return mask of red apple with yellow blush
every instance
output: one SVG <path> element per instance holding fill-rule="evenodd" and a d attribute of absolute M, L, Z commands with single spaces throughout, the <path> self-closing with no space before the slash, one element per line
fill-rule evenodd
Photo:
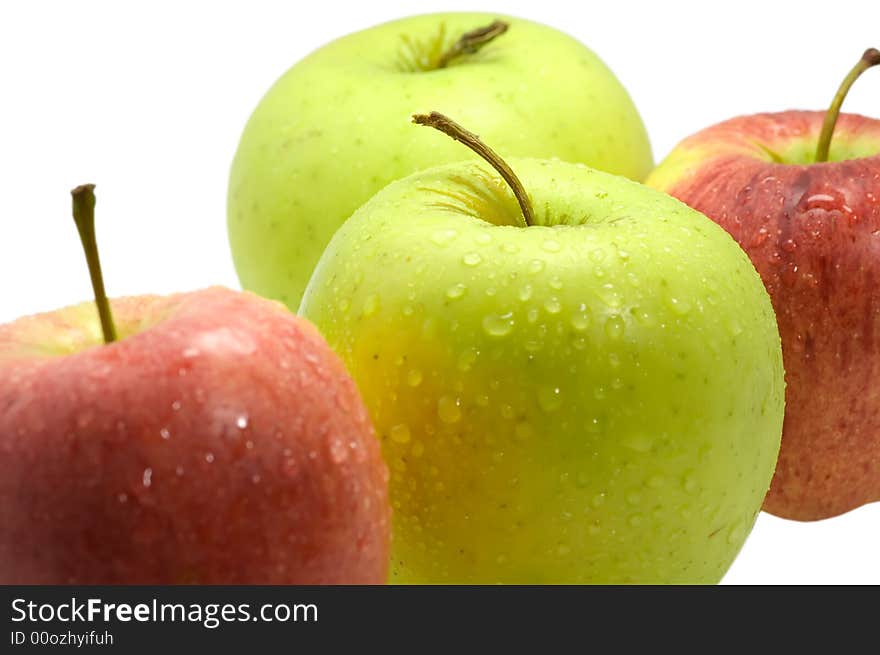
<path fill-rule="evenodd" d="M 869 48 L 843 82 L 828 111 L 789 111 L 745 116 L 722 122 L 683 140 L 650 176 L 646 184 L 667 192 L 718 222 L 745 248 L 771 295 L 781 335 L 787 386 L 782 445 L 773 481 L 763 509 L 782 517 L 809 521 L 831 517 L 880 499 L 880 235 L 880 120 L 839 112 L 848 89 L 863 71 L 880 62 L 880 52 Z"/>
<path fill-rule="evenodd" d="M 273 301 L 219 287 L 168 296 L 142 296 L 108 301 L 103 288 L 94 237 L 91 185 L 74 190 L 74 212 L 87 254 L 98 306 L 88 303 L 22 319 L 0 326 L 0 584 L 289 584 L 384 583 L 388 569 L 390 530 L 387 473 L 368 415 L 351 378 L 314 327 Z"/>

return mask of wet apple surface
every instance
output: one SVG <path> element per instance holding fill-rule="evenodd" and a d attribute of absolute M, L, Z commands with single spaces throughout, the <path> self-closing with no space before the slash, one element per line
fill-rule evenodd
<path fill-rule="evenodd" d="M 328 246 L 305 293 L 301 313 L 315 323 L 352 372 L 374 420 L 391 473 L 390 496 L 395 514 L 391 581 L 472 583 L 715 582 L 724 574 L 748 534 L 772 476 L 782 428 L 783 376 L 779 338 L 769 298 L 747 257 L 721 228 L 674 199 L 617 176 L 563 162 L 509 159 L 523 189 L 516 195 L 492 166 L 467 162 L 429 169 L 389 185 L 346 222 Z"/>
<path fill-rule="evenodd" d="M 385 471 L 366 411 L 343 367 L 311 325 L 291 316 L 284 308 L 251 295 L 218 288 L 176 296 L 121 299 L 112 303 L 124 339 L 108 346 L 100 345 L 100 331 L 93 303 L 0 325 L 0 579 L 5 583 L 285 583 L 384 582 L 387 566 L 388 512 Z"/>
<path fill-rule="evenodd" d="M 169 296 L 139 296 L 110 301 L 106 296 L 95 234 L 95 186 L 87 183 L 72 190 L 73 214 L 87 261 L 96 301 L 24 318 L 0 327 L 0 580 L 5 584 L 328 584 L 383 583 L 387 574 L 390 525 L 386 469 L 365 408 L 344 366 L 311 324 L 291 314 L 279 303 L 220 287 Z"/>

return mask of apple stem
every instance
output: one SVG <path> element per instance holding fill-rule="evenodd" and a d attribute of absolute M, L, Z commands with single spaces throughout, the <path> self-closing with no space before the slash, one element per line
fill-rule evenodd
<path fill-rule="evenodd" d="M 825 116 L 817 147 L 815 161 L 819 163 L 828 161 L 831 140 L 843 101 L 852 85 L 864 71 L 880 63 L 880 51 L 870 47 L 863 54 L 859 61 L 849 72 L 839 87 Z"/>
<path fill-rule="evenodd" d="M 509 185 L 520 206 L 523 220 L 521 227 L 526 227 L 534 225 L 532 206 L 523 185 L 508 164 L 476 135 L 441 113 L 433 111 L 429 114 L 416 114 L 411 118 L 414 123 L 431 127 L 440 131 L 468 147 L 491 165 Z"/>
<path fill-rule="evenodd" d="M 105 291 L 95 232 L 94 211 L 96 200 L 94 192 L 95 184 L 83 184 L 71 190 L 73 211 L 73 216 L 86 258 L 102 329 L 105 345 L 115 341 L 117 337 L 110 306 Z"/>
<path fill-rule="evenodd" d="M 454 59 L 465 54 L 473 54 L 500 35 L 506 32 L 509 27 L 508 23 L 496 19 L 489 25 L 466 32 L 446 51 L 440 56 L 436 63 L 436 69 L 445 68 Z"/>

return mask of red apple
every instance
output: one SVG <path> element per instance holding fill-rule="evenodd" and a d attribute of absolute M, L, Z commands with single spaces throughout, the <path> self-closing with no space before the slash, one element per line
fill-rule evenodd
<path fill-rule="evenodd" d="M 748 253 L 772 297 L 782 341 L 787 385 L 783 439 L 775 476 L 763 507 L 767 512 L 793 519 L 812 520 L 835 516 L 880 498 L 880 276 L 880 120 L 838 113 L 846 91 L 861 71 L 880 61 L 880 52 L 869 50 L 841 87 L 829 112 L 787 111 L 734 118 L 697 133 L 680 143 L 646 181 L 683 201 L 722 225 Z M 829 158 L 824 154 L 833 133 Z"/>
<path fill-rule="evenodd" d="M 218 287 L 179 295 L 124 298 L 111 303 L 120 339 L 103 345 L 95 305 L 89 303 L 21 319 L 0 327 L 0 584 L 173 584 L 293 584 L 384 583 L 387 575 L 390 529 L 387 473 L 364 406 L 350 377 L 313 326 L 272 301 Z"/>

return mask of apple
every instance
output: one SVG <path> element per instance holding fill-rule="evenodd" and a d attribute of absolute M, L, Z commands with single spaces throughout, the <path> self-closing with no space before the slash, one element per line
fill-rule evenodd
<path fill-rule="evenodd" d="M 482 125 L 484 136 L 505 155 L 565 159 L 642 180 L 654 165 L 646 130 L 627 92 L 601 60 L 581 43 L 556 29 L 524 20 L 477 13 L 446 13 L 409 17 L 345 36 L 308 55 L 285 73 L 262 99 L 245 127 L 232 164 L 228 190 L 228 234 L 236 270 L 244 288 L 283 302 L 295 311 L 320 255 L 336 230 L 355 210 L 389 182 L 432 165 L 461 160 L 463 154 L 452 145 L 406 128 L 411 113 L 440 105 L 469 123 Z"/>
<path fill-rule="evenodd" d="M 219 287 L 167 296 L 128 297 L 108 302 L 103 291 L 90 213 L 95 200 L 88 185 L 75 190 L 76 212 L 94 276 L 106 344 L 102 344 L 98 313 L 92 302 L 20 319 L 0 329 L 0 584 L 248 584 L 381 583 L 387 579 L 390 521 L 386 469 L 367 414 L 351 378 L 312 325 L 290 314 L 281 304 Z"/>
<path fill-rule="evenodd" d="M 781 333 L 787 382 L 784 433 L 776 473 L 764 505 L 767 512 L 790 519 L 813 520 L 835 516 L 880 498 L 880 396 L 875 379 L 880 368 L 880 163 L 880 120 L 839 113 L 846 91 L 864 69 L 880 62 L 880 52 L 870 49 L 848 75 L 828 111 L 789 111 L 738 117 L 700 131 L 679 144 L 648 179 L 649 185 L 670 193 L 714 220 L 729 232 L 748 253 L 770 293 Z"/>
<path fill-rule="evenodd" d="M 769 298 L 749 258 L 721 228 L 678 201 L 632 181 L 569 162 L 514 158 L 505 163 L 476 137 L 439 114 L 416 118 L 451 134 L 492 163 L 468 161 L 431 168 L 390 184 L 362 207 L 334 235 L 307 288 L 299 311 L 316 325 L 352 373 L 371 414 L 389 467 L 393 522 L 391 581 L 401 583 L 691 583 L 719 581 L 751 530 L 772 475 L 781 433 L 784 389 L 780 342 Z"/>

